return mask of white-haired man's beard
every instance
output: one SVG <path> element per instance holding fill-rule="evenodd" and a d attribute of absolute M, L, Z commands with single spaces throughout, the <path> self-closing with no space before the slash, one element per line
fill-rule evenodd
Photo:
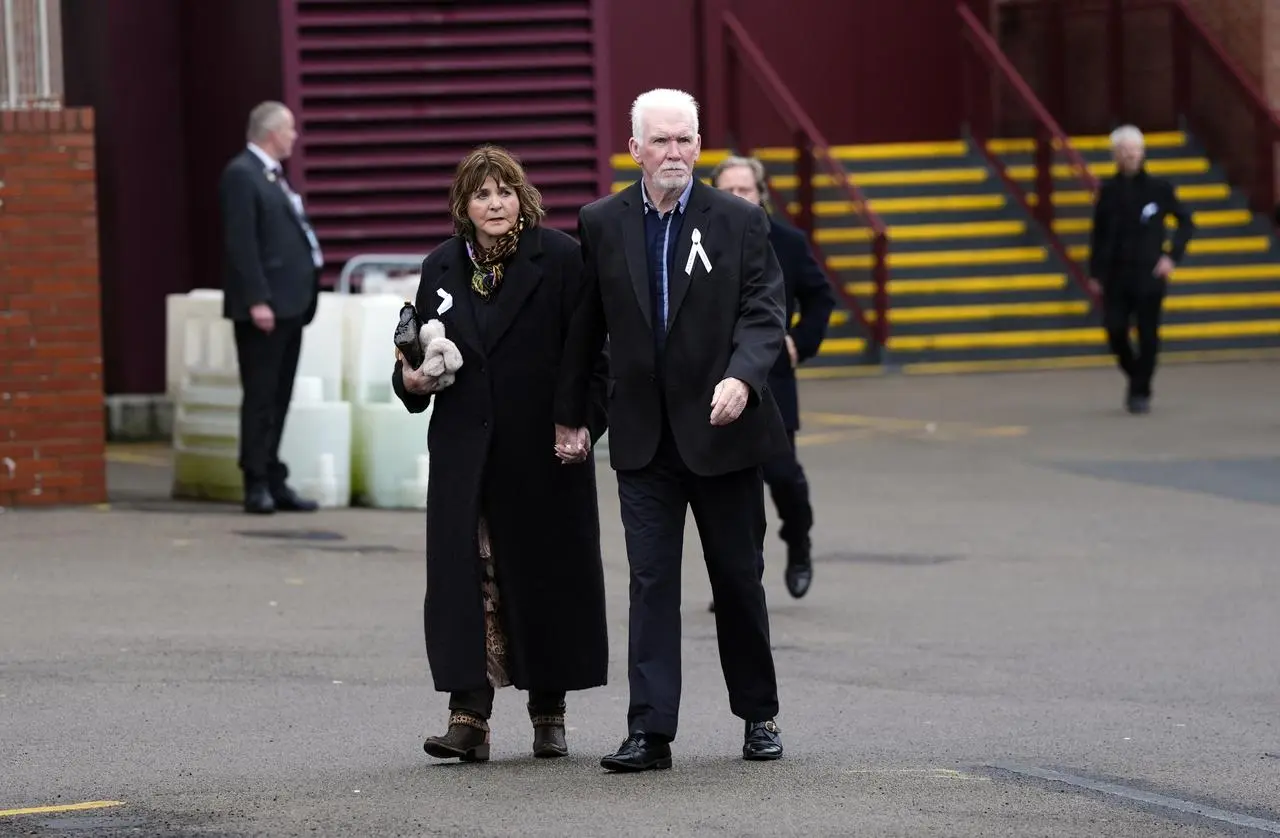
<path fill-rule="evenodd" d="M 664 190 L 670 190 L 681 189 L 687 185 L 690 179 L 690 172 L 686 169 L 667 169 L 661 170 L 654 176 L 654 183 L 660 188 Z"/>

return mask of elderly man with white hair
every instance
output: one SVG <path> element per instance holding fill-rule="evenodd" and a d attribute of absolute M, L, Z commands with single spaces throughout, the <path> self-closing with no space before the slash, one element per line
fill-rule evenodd
<path fill-rule="evenodd" d="M 1150 411 L 1151 389 L 1159 347 L 1159 326 L 1169 278 L 1186 251 L 1194 229 L 1191 214 L 1182 206 L 1170 182 L 1150 176 L 1144 167 L 1145 141 L 1140 129 L 1127 124 L 1115 130 L 1110 138 L 1117 169 L 1115 176 L 1103 184 L 1093 214 L 1089 268 L 1093 286 L 1104 296 L 1104 323 L 1110 347 L 1128 381 L 1125 405 L 1132 414 L 1144 414 Z M 1166 253 L 1166 216 L 1174 215 L 1177 225 Z M 1129 336 L 1131 325 L 1136 325 L 1139 351 L 1135 354 Z"/>
<path fill-rule="evenodd" d="M 567 340 L 556 407 L 557 453 L 571 462 L 581 456 L 592 364 L 608 337 L 610 356 L 609 409 L 610 458 L 617 475 L 630 572 L 628 737 L 601 765 L 612 772 L 670 768 L 681 691 L 680 572 L 686 511 L 693 509 L 715 602 L 720 657 L 732 712 L 745 721 L 743 758 L 768 761 L 782 756 L 776 681 L 762 575 L 765 522 L 761 465 L 790 450 L 787 435 L 767 377 L 784 346 L 786 330 L 782 271 L 769 243 L 767 217 L 760 207 L 701 183 L 693 174 L 701 144 L 696 101 L 683 91 L 656 89 L 634 101 L 629 149 L 642 174 L 635 185 L 581 209 L 578 229 L 584 260 L 583 292 Z"/>

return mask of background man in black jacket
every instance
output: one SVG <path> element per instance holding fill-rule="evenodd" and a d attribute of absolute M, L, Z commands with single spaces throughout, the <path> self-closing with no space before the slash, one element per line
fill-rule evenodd
<path fill-rule="evenodd" d="M 1116 175 L 1103 184 L 1094 211 L 1091 234 L 1090 273 L 1094 287 L 1104 295 L 1104 319 L 1109 345 L 1128 380 L 1126 407 L 1132 414 L 1146 413 L 1150 410 L 1151 386 L 1158 354 L 1160 321 L 1170 275 L 1186 251 L 1194 229 L 1191 215 L 1178 199 L 1170 182 L 1150 176 L 1143 165 L 1145 142 L 1141 131 L 1130 124 L 1116 129 L 1110 138 L 1117 169 Z M 1167 215 L 1173 215 L 1178 222 L 1168 253 L 1165 252 Z M 1137 324 L 1138 352 L 1134 354 L 1129 335 L 1131 324 Z"/>
<path fill-rule="evenodd" d="M 219 186 L 224 256 L 224 316 L 233 321 L 243 395 L 240 432 L 240 465 L 245 479 L 245 510 L 251 513 L 269 514 L 275 511 L 313 511 L 318 505 L 297 495 L 286 483 L 288 471 L 277 455 L 293 387 L 304 328 L 315 316 L 322 256 L 318 241 L 306 217 L 300 197 L 288 185 L 280 162 L 289 157 L 297 136 L 293 115 L 282 103 L 269 101 L 259 104 L 250 113 L 247 130 L 248 146 L 224 167 Z"/>
<path fill-rule="evenodd" d="M 732 712 L 745 721 L 743 757 L 752 761 L 782 757 L 776 682 L 762 574 L 765 519 L 761 466 L 787 450 L 787 435 L 767 378 L 785 342 L 784 296 L 781 270 L 768 242 L 768 220 L 761 209 L 701 183 L 693 174 L 700 147 L 696 102 L 685 92 L 659 89 L 640 95 L 633 105 L 630 150 L 642 176 L 627 189 L 582 208 L 579 219 L 584 292 L 566 343 L 556 407 L 556 453 L 577 458 L 587 444 L 585 426 L 590 376 L 605 339 L 609 338 L 610 378 L 607 397 L 611 463 L 617 473 L 630 572 L 629 682 L 628 738 L 601 765 L 617 772 L 671 767 L 670 743 L 676 735 L 681 684 L 680 587 L 683 538 L 687 509 L 693 509 L 715 600 L 719 650 Z"/>
<path fill-rule="evenodd" d="M 792 596 L 798 598 L 806 594 L 812 581 L 811 538 L 813 515 L 806 476 L 796 456 L 795 435 L 800 426 L 795 368 L 818 353 L 836 300 L 827 278 L 813 255 L 806 235 L 775 212 L 769 200 L 766 171 L 758 159 L 732 156 L 717 165 L 711 175 L 712 185 L 763 207 L 769 215 L 769 240 L 784 274 L 787 332 L 784 351 L 780 353 L 768 377 L 787 430 L 790 449 L 764 465 L 763 478 L 769 487 L 781 522 L 780 536 L 787 546 L 786 585 Z"/>

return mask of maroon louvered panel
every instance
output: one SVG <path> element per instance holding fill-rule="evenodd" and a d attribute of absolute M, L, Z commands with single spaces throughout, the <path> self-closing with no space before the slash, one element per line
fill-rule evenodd
<path fill-rule="evenodd" d="M 478 4 L 453 0 L 282 0 L 288 100 L 298 115 L 300 136 L 289 177 L 303 194 L 327 255 L 326 278 L 331 283 L 347 260 L 362 253 L 426 253 L 449 235 L 448 189 L 457 162 L 475 145 L 494 141 L 521 157 L 548 210 L 547 224 L 572 232 L 579 207 L 600 195 L 597 89 L 598 0 L 497 0 Z"/>

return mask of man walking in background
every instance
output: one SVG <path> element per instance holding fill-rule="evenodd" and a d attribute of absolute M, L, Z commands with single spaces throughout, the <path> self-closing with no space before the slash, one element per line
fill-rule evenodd
<path fill-rule="evenodd" d="M 813 577 L 810 532 L 814 521 L 806 475 L 796 456 L 795 435 L 800 426 L 796 367 L 818 353 L 836 300 L 827 278 L 813 255 L 806 235 L 774 210 L 769 199 L 766 172 L 762 163 L 754 158 L 730 156 L 715 167 L 711 175 L 712 185 L 765 208 L 769 221 L 769 240 L 782 269 L 785 289 L 787 333 L 784 347 L 767 378 L 784 421 L 790 444 L 789 450 L 764 464 L 763 474 L 781 521 L 780 536 L 787 546 L 786 586 L 792 597 L 802 598 L 809 589 Z"/>
<path fill-rule="evenodd" d="M 293 115 L 283 104 L 269 101 L 257 105 L 248 116 L 247 147 L 224 167 L 218 188 L 223 237 L 224 316 L 233 321 L 243 396 L 240 419 L 240 464 L 244 477 L 244 509 L 251 514 L 270 514 L 276 511 L 314 511 L 318 504 L 299 495 L 287 485 L 288 468 L 279 460 L 278 450 L 296 373 L 303 329 L 315 317 L 322 254 L 299 197 L 288 185 L 280 162 L 289 157 L 297 136 Z"/>
<path fill-rule="evenodd" d="M 1194 229 L 1192 218 L 1168 181 L 1149 176 L 1144 166 L 1145 140 L 1140 130 L 1130 124 L 1116 129 L 1110 138 L 1117 169 L 1115 176 L 1103 184 L 1093 214 L 1090 251 L 1090 282 L 1104 297 L 1104 323 L 1110 348 L 1127 379 L 1126 409 L 1135 415 L 1150 412 L 1151 389 L 1159 348 L 1159 332 L 1163 303 L 1174 266 L 1183 258 Z M 1169 250 L 1166 254 L 1166 217 L 1172 215 L 1178 220 Z M 1130 325 L 1137 325 L 1138 349 L 1136 356 L 1129 337 Z"/>

